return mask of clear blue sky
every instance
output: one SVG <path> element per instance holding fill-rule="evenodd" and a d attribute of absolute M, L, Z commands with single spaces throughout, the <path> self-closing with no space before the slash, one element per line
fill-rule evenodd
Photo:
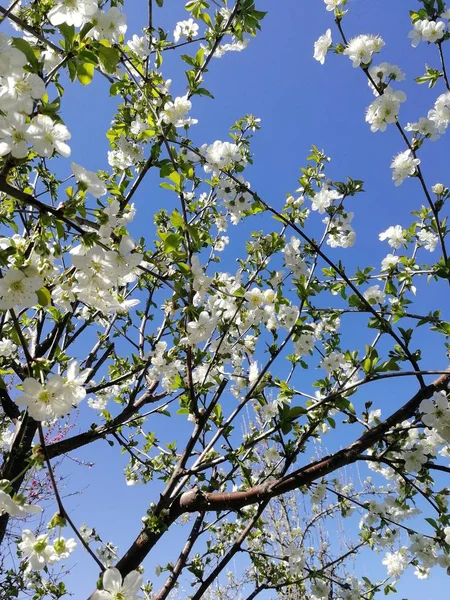
<path fill-rule="evenodd" d="M 324 149 L 332 159 L 329 172 L 331 178 L 342 181 L 347 175 L 364 180 L 366 193 L 353 200 L 354 224 L 357 234 L 358 264 L 378 264 L 389 248 L 378 242 L 378 234 L 392 224 L 409 224 L 408 212 L 424 202 L 416 181 L 408 180 L 399 188 L 393 187 L 389 166 L 392 156 L 404 148 L 396 130 L 373 134 L 364 120 L 365 109 L 373 97 L 361 72 L 353 68 L 348 58 L 329 55 L 323 68 L 312 57 L 314 41 L 330 26 L 337 40 L 332 17 L 321 0 L 258 0 L 256 8 L 268 11 L 262 30 L 243 53 L 229 53 L 219 60 L 213 60 L 204 84 L 217 99 L 194 98 L 192 113 L 200 121 L 192 133 L 197 144 L 227 138 L 228 127 L 247 112 L 261 118 L 263 127 L 253 141 L 254 165 L 246 174 L 253 187 L 271 204 L 281 208 L 287 193 L 296 189 L 299 171 L 312 144 Z M 149 503 L 157 498 L 157 486 L 127 488 L 121 471 L 126 460 L 101 440 L 75 456 L 96 463 L 93 469 L 77 468 L 67 459 L 62 470 L 72 472 L 67 489 L 86 488 L 83 495 L 69 499 L 75 521 L 95 525 L 103 537 L 114 542 L 124 552 L 139 530 L 141 517 Z M 348 38 L 360 33 L 380 33 L 387 43 L 378 60 L 399 64 L 409 77 L 400 87 L 413 99 L 402 106 L 401 119 L 404 124 L 425 114 L 443 88 L 430 91 L 413 83 L 413 78 L 423 73 L 425 63 L 438 66 L 437 51 L 424 45 L 412 51 L 407 35 L 410 28 L 408 12 L 415 2 L 377 0 L 348 0 L 349 13 L 344 22 Z M 63 101 L 64 118 L 72 134 L 72 160 L 91 170 L 108 169 L 106 131 L 113 114 L 115 100 L 108 98 L 108 85 L 96 74 L 93 84 L 86 89 L 77 84 L 69 87 Z M 151 176 L 134 199 L 139 210 L 133 233 L 136 237 L 151 233 L 153 212 L 174 199 L 169 192 L 159 189 L 155 178 Z M 444 576 L 436 572 L 428 582 L 407 576 L 397 597 L 412 600 L 431 600 L 443 592 Z M 429 145 L 422 164 L 426 179 L 430 185 L 442 180 L 448 172 L 448 141 L 442 139 L 433 146 Z M 68 586 L 81 600 L 90 593 L 97 574 L 97 567 L 81 551 L 77 553 L 78 564 L 68 579 Z M 127 39 L 146 25 L 146 0 L 128 0 L 125 8 L 129 23 Z M 172 31 L 176 21 L 186 17 L 181 0 L 166 0 L 167 7 L 156 11 L 156 23 Z M 166 78 L 173 78 L 173 95 L 184 94 L 184 78 L 179 76 L 183 69 L 175 53 L 170 52 L 162 70 Z M 170 534 L 156 548 L 157 560 L 163 563 L 174 559 L 182 542 Z M 380 388 L 386 412 L 395 405 L 393 390 L 401 390 L 401 386 Z M 369 572 L 378 571 L 381 558 L 374 557 L 366 567 Z M 427 348 L 427 364 L 436 368 L 433 348 Z M 81 422 L 89 424 L 95 419 L 85 406 Z M 147 576 L 153 579 L 154 558 L 145 563 Z M 371 338 L 363 332 L 364 342 Z"/>

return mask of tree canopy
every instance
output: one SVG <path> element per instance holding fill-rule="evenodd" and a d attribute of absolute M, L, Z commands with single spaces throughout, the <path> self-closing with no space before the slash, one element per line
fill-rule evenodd
<path fill-rule="evenodd" d="M 199 100 L 220 104 L 209 88 L 207 76 L 232 54 L 240 56 L 267 22 L 266 12 L 254 0 L 195 0 L 185 3 L 186 19 L 168 24 L 169 0 L 148 0 L 137 34 L 127 29 L 131 0 L 17 0 L 0 9 L 0 367 L 0 585 L 8 598 L 57 598 L 80 593 L 69 576 L 83 577 L 84 561 L 94 563 L 97 575 L 89 582 L 90 600 L 120 600 L 180 598 L 367 600 L 394 592 L 403 572 L 427 580 L 432 569 L 450 571 L 449 455 L 450 441 L 448 292 L 450 265 L 447 247 L 449 187 L 429 177 L 431 147 L 447 151 L 445 134 L 450 121 L 450 88 L 445 59 L 450 30 L 450 11 L 441 0 L 423 0 L 404 14 L 411 24 L 409 53 L 426 46 L 425 73 L 407 73 L 421 102 L 402 88 L 407 74 L 391 60 L 382 30 L 364 34 L 351 28 L 352 1 L 324 0 L 330 28 L 318 38 L 306 60 L 354 71 L 354 82 L 367 90 L 366 126 L 378 137 L 387 131 L 385 170 L 393 176 L 390 198 L 380 197 L 352 172 L 352 164 L 334 180 L 329 157 L 312 139 L 296 185 L 287 176 L 285 198 L 273 200 L 249 181 L 258 168 L 251 145 L 265 122 L 249 113 L 230 123 L 228 139 L 198 139 Z M 71 161 L 71 132 L 65 121 L 65 103 L 75 88 L 85 91 L 98 79 L 114 102 L 102 171 Z M 108 531 L 101 531 L 84 496 L 84 474 L 89 467 L 122 474 L 130 495 Z M 369 201 L 373 210 L 389 211 L 401 184 L 411 188 L 411 199 L 399 219 L 376 236 L 382 257 L 364 249 L 354 218 Z M 126 547 L 115 546 L 122 511 L 137 511 L 130 493 L 140 485 L 146 508 L 136 518 Z M 144 231 L 140 217 L 153 185 L 164 193 Z M 79 506 L 75 512 L 66 492 L 69 475 L 75 483 Z M 167 564 L 159 560 L 159 548 L 167 539 L 173 556 Z M 99 446 L 108 448 L 107 464 L 95 465 Z M 400 114 L 407 103 L 418 120 L 406 123 Z M 164 69 L 169 55 L 177 78 L 173 83 Z M 106 488 L 100 503 L 116 501 Z M 425 88 L 429 109 L 421 117 Z"/>

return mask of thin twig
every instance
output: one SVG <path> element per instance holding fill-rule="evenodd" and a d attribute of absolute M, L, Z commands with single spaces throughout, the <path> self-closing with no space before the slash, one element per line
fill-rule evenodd
<path fill-rule="evenodd" d="M 38 423 L 38 429 L 41 447 L 43 452 L 48 471 L 58 508 L 60 516 L 66 520 L 85 549 L 103 572 L 105 568 L 103 564 L 91 549 L 80 533 L 65 509 L 58 489 L 47 451 L 47 449 L 41 423 Z"/>

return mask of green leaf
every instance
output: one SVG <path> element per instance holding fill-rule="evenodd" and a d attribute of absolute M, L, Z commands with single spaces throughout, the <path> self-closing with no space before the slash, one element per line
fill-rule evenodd
<path fill-rule="evenodd" d="M 120 82 L 116 82 L 111 85 L 110 90 L 110 96 L 115 96 L 119 94 L 123 86 L 123 84 L 120 80 Z"/>
<path fill-rule="evenodd" d="M 97 48 L 98 54 L 98 58 L 101 64 L 108 73 L 115 73 L 119 59 L 119 53 L 117 49 L 112 47 L 108 47 L 101 44 L 99 44 Z"/>
<path fill-rule="evenodd" d="M 301 415 L 306 414 L 307 412 L 305 408 L 300 406 L 294 406 L 288 411 L 286 419 L 293 422 L 296 419 Z"/>
<path fill-rule="evenodd" d="M 206 1 L 202 0 L 195 0 L 190 2 L 189 2 L 185 5 L 185 9 L 192 12 L 194 18 L 198 18 L 201 17 L 202 12 L 202 8 L 203 9 L 209 8 L 209 4 Z"/>
<path fill-rule="evenodd" d="M 38 298 L 38 301 L 39 305 L 44 306 L 48 306 L 51 302 L 51 295 L 47 288 L 43 287 L 37 291 L 36 294 Z"/>
<path fill-rule="evenodd" d="M 178 229 L 182 229 L 184 225 L 184 220 L 182 216 L 177 209 L 172 212 L 170 219 L 173 226 Z"/>
<path fill-rule="evenodd" d="M 443 78 L 443 72 L 432 68 L 426 65 L 426 73 L 422 76 L 416 77 L 415 80 L 418 84 L 428 83 L 429 88 L 433 88 L 437 83 L 442 76 Z"/>
<path fill-rule="evenodd" d="M 201 95 L 206 96 L 212 99 L 214 99 L 214 96 L 205 88 L 198 88 L 195 90 L 195 94 L 197 95 Z"/>
<path fill-rule="evenodd" d="M 40 112 L 43 114 L 48 115 L 52 115 L 60 110 L 60 98 L 58 97 L 53 101 L 49 103 L 44 103 L 42 100 L 42 104 Z"/>
<path fill-rule="evenodd" d="M 168 175 L 168 178 L 174 182 L 176 184 L 177 188 L 178 189 L 179 189 L 181 180 L 181 176 L 179 172 L 175 171 L 174 171 Z"/>
<path fill-rule="evenodd" d="M 200 48 L 196 54 L 195 58 L 195 62 L 198 66 L 202 66 L 204 58 L 205 51 L 204 48 Z"/>
<path fill-rule="evenodd" d="M 89 32 L 94 26 L 94 24 L 89 22 L 84 25 L 79 32 L 80 40 L 82 40 L 86 37 Z"/>
<path fill-rule="evenodd" d="M 170 190 L 175 191 L 176 191 L 176 187 L 174 185 L 164 182 L 163 181 L 160 185 L 161 188 Z"/>
<path fill-rule="evenodd" d="M 37 58 L 31 45 L 23 38 L 12 38 L 11 45 L 22 52 L 24 54 L 35 71 L 39 71 L 39 63 Z"/>
<path fill-rule="evenodd" d="M 191 269 L 188 264 L 181 262 L 177 262 L 176 265 L 180 271 L 184 274 L 187 274 L 191 272 Z"/>
<path fill-rule="evenodd" d="M 74 60 L 70 60 L 66 63 L 68 68 L 70 80 L 73 81 L 76 79 L 77 75 L 77 62 Z"/>
<path fill-rule="evenodd" d="M 73 25 L 70 26 L 64 23 L 58 26 L 58 27 L 60 31 L 64 37 L 65 44 L 64 45 L 66 51 L 68 51 L 72 49 L 73 42 L 75 35 L 75 29 Z"/>
<path fill-rule="evenodd" d="M 213 28 L 213 24 L 211 18 L 209 14 L 205 12 L 200 15 L 200 17 L 208 27 Z"/>
<path fill-rule="evenodd" d="M 99 60 L 97 54 L 91 50 L 83 49 L 78 55 L 79 60 L 83 62 L 87 62 L 91 63 L 95 65 L 98 65 Z"/>
<path fill-rule="evenodd" d="M 79 63 L 77 66 L 77 77 L 83 86 L 89 85 L 93 78 L 95 67 L 92 63 L 84 62 L 86 63 Z"/>
<path fill-rule="evenodd" d="M 183 237 L 179 234 L 173 233 L 160 233 L 159 235 L 163 242 L 165 251 L 169 252 L 176 251 L 180 250 L 180 243 Z"/>

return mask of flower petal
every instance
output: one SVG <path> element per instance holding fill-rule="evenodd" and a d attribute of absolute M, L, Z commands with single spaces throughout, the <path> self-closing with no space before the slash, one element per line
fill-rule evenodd
<path fill-rule="evenodd" d="M 104 572 L 103 577 L 103 586 L 107 591 L 112 592 L 116 592 L 121 591 L 122 583 L 122 577 L 118 569 L 114 568 L 109 568 Z"/>

